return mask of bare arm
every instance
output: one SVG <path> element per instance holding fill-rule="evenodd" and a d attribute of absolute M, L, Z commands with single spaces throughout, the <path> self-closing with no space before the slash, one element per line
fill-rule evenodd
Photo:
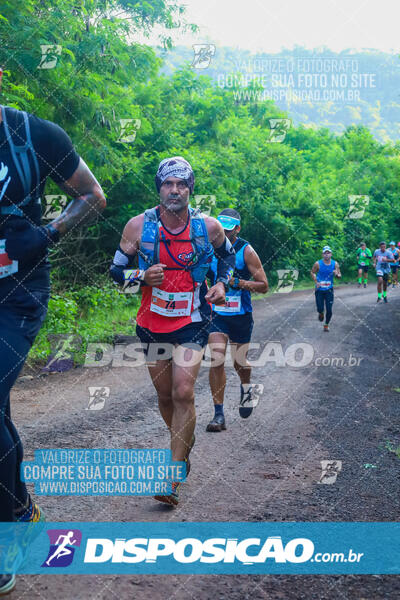
<path fill-rule="evenodd" d="M 144 214 L 141 214 L 129 220 L 123 231 L 120 242 L 120 247 L 123 252 L 128 255 L 131 260 L 138 253 L 141 238 L 144 220 Z M 164 279 L 164 272 L 165 264 L 158 263 L 151 266 L 145 271 L 144 278 L 145 283 L 150 286 L 156 286 L 161 285 Z"/>
<path fill-rule="evenodd" d="M 341 278 L 341 274 L 340 267 L 339 263 L 336 260 L 334 274 L 337 278 Z"/>
<path fill-rule="evenodd" d="M 221 224 L 215 218 L 211 217 L 205 217 L 204 219 L 208 233 L 209 239 L 214 248 L 220 247 L 223 243 L 225 239 L 225 233 L 223 228 Z"/>
<path fill-rule="evenodd" d="M 103 211 L 106 206 L 106 200 L 102 189 L 95 177 L 81 157 L 77 168 L 71 177 L 63 183 L 57 184 L 61 189 L 74 198 L 62 214 L 50 224 L 63 235 L 75 227 L 83 225 L 93 220 Z"/>
<path fill-rule="evenodd" d="M 240 279 L 238 286 L 241 289 L 247 290 L 253 293 L 266 293 L 268 290 L 268 280 L 259 257 L 255 250 L 249 245 L 244 249 L 244 260 L 254 280 L 250 281 Z"/>
<path fill-rule="evenodd" d="M 121 249 L 125 252 L 132 257 L 136 255 L 139 248 L 142 231 L 143 227 L 144 219 L 144 214 L 139 214 L 141 215 L 136 216 L 129 220 L 125 226 L 121 237 L 120 244 Z"/>
<path fill-rule="evenodd" d="M 205 217 L 205 222 L 210 242 L 213 245 L 214 249 L 221 248 L 225 242 L 226 238 L 222 225 L 215 219 L 211 217 Z M 226 296 L 224 284 L 220 281 L 210 288 L 205 297 L 206 300 L 214 304 L 221 305 L 225 303 L 225 296 Z"/>
<path fill-rule="evenodd" d="M 320 285 L 317 280 L 316 276 L 316 272 L 317 274 L 319 270 L 319 265 L 318 261 L 316 262 L 315 262 L 310 272 L 313 280 L 317 286 L 318 288 Z"/>

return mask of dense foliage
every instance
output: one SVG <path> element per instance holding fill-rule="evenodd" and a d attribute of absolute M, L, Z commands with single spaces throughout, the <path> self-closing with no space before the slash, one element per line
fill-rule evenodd
<path fill-rule="evenodd" d="M 398 141 L 400 134 L 400 106 L 398 90 L 400 83 L 400 56 L 371 49 L 362 52 L 349 49 L 337 53 L 325 47 L 311 50 L 298 46 L 291 50 L 284 50 L 275 54 L 253 54 L 243 49 L 224 47 L 217 47 L 210 63 L 201 73 L 209 75 L 218 85 L 231 85 L 231 81 L 241 81 L 245 86 L 250 80 L 259 81 L 262 88 L 259 97 L 271 97 L 283 90 L 276 100 L 278 107 L 288 112 L 296 125 L 303 124 L 309 127 L 327 127 L 336 133 L 341 133 L 350 125 L 365 125 L 379 141 Z M 158 52 L 164 61 L 162 71 L 168 75 L 193 61 L 194 55 L 192 47 L 178 46 L 172 49 Z M 297 94 L 290 94 L 291 87 Z M 324 91 L 329 98 L 324 100 Z M 301 96 L 301 100 L 296 100 L 296 95 Z"/>
<path fill-rule="evenodd" d="M 359 125 L 350 127 L 340 136 L 325 128 L 291 127 L 282 143 L 271 143 L 270 119 L 288 116 L 271 101 L 238 101 L 233 88 L 223 89 L 188 65 L 169 74 L 160 74 L 161 61 L 151 47 L 135 42 L 139 35 L 159 25 L 168 31 L 182 25 L 183 13 L 179 6 L 160 0 L 143 1 L 129 0 L 24 1 L 2 2 L 0 22 L 0 60 L 6 71 L 1 101 L 55 121 L 65 128 L 105 189 L 109 205 L 100 222 L 91 227 L 87 236 L 74 231 L 53 256 L 56 284 L 76 283 L 96 285 L 101 273 L 105 273 L 125 222 L 133 215 L 158 202 L 153 179 L 159 160 L 173 154 L 184 155 L 194 166 L 196 177 L 196 194 L 216 196 L 217 203 L 213 214 L 227 206 L 237 206 L 243 215 L 243 236 L 249 238 L 260 254 L 270 275 L 278 268 L 296 267 L 304 277 L 325 243 L 330 243 L 345 273 L 354 269 L 355 251 L 363 238 L 373 250 L 381 239 L 398 238 L 400 219 L 397 199 L 400 180 L 400 145 L 378 142 L 368 129 Z M 40 44 L 58 44 L 63 48 L 53 69 L 38 69 L 41 59 Z M 370 201 L 361 219 L 348 218 L 349 195 L 369 195 Z M 120 142 L 120 118 L 141 120 L 133 143 Z M 46 193 L 56 193 L 56 187 L 50 182 Z"/>

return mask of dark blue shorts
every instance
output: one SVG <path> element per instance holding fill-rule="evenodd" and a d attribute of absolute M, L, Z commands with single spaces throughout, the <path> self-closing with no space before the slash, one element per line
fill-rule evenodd
<path fill-rule="evenodd" d="M 242 315 L 229 316 L 221 315 L 213 312 L 210 333 L 217 332 L 226 334 L 231 342 L 241 344 L 250 342 L 254 323 L 252 313 L 246 313 Z"/>
<path fill-rule="evenodd" d="M 159 333 L 151 331 L 138 325 L 136 327 L 136 333 L 143 345 L 144 354 L 147 354 L 148 350 L 148 345 L 152 343 L 157 344 L 167 344 L 187 346 L 194 349 L 202 349 L 207 345 L 210 325 L 210 320 L 209 319 L 199 322 L 191 323 L 181 328 L 171 332 L 165 333 Z"/>
<path fill-rule="evenodd" d="M 0 280 L 0 458 L 0 521 L 13 521 L 13 508 L 19 508 L 26 502 L 27 494 L 25 485 L 20 479 L 20 465 L 23 459 L 23 448 L 16 429 L 11 420 L 10 405 L 10 391 L 21 370 L 36 336 L 40 329 L 46 314 L 49 297 L 48 279 L 44 276 L 41 281 L 26 281 L 20 284 L 12 280 L 8 281 Z"/>

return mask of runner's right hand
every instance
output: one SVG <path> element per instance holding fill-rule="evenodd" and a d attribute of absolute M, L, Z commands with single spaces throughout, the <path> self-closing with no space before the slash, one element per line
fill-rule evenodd
<path fill-rule="evenodd" d="M 145 271 L 144 280 L 145 283 L 150 286 L 156 286 L 161 285 L 164 279 L 164 269 L 167 265 L 159 263 L 150 267 Z"/>

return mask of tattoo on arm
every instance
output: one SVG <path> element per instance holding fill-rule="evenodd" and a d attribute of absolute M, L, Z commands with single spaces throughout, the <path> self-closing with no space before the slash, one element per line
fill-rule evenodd
<path fill-rule="evenodd" d="M 63 235 L 74 228 L 87 224 L 96 219 L 104 209 L 106 205 L 105 197 L 102 188 L 81 157 L 78 167 L 70 178 L 63 183 L 57 185 L 74 199 L 67 207 L 60 216 L 55 219 L 51 224 L 54 227 Z"/>

